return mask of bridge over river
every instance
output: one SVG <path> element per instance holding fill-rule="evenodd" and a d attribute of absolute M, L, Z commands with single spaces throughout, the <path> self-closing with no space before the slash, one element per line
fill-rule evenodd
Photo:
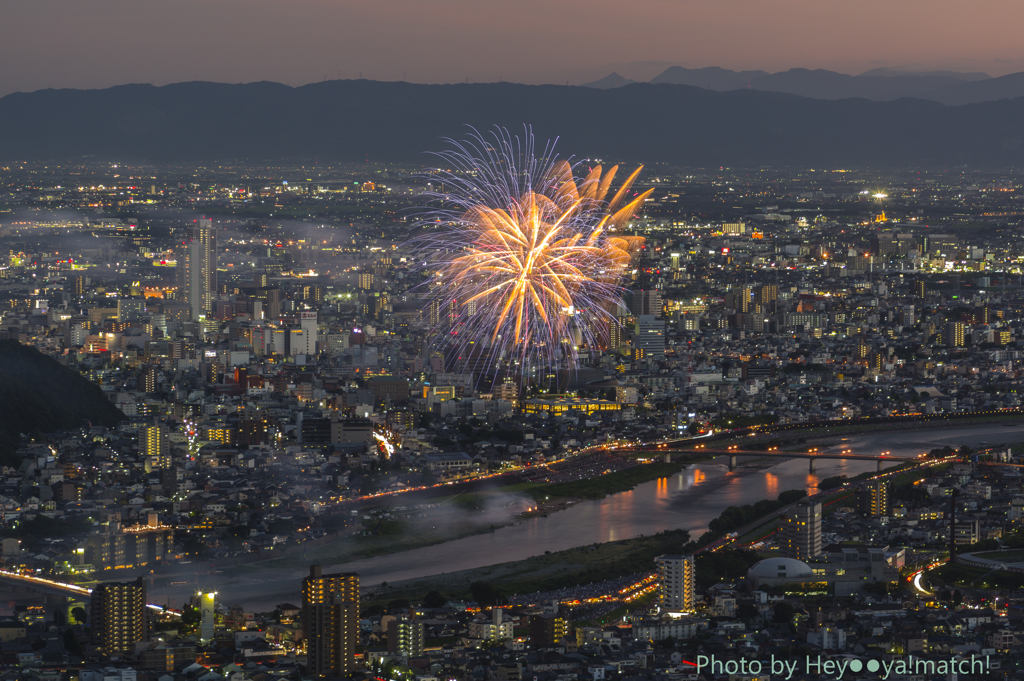
<path fill-rule="evenodd" d="M 869 455 L 855 454 L 849 451 L 833 452 L 822 452 L 816 451 L 800 452 L 773 450 L 749 450 L 699 448 L 684 451 L 728 456 L 729 469 L 733 470 L 737 465 L 739 457 L 768 458 L 785 458 L 789 459 L 804 458 L 809 460 L 809 471 L 813 474 L 816 470 L 816 461 L 829 459 L 836 460 L 864 460 L 877 462 L 877 471 L 882 471 L 885 463 L 897 462 L 901 463 L 910 462 L 919 462 L 920 458 L 890 456 L 885 454 L 875 455 Z"/>

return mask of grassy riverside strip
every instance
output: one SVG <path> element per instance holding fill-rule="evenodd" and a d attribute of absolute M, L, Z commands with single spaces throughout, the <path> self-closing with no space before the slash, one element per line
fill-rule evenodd
<path fill-rule="evenodd" d="M 609 495 L 630 490 L 643 483 L 673 475 L 684 469 L 687 463 L 675 462 L 670 463 L 658 462 L 637 465 L 633 467 L 584 480 L 559 483 L 542 483 L 525 491 L 539 501 L 547 499 L 572 498 L 594 500 L 603 498 Z"/>
<path fill-rule="evenodd" d="M 474 509 L 477 499 L 484 500 L 491 495 L 517 492 L 529 496 L 542 505 L 533 514 L 544 514 L 567 508 L 566 502 L 579 499 L 597 500 L 609 495 L 631 490 L 640 484 L 673 475 L 685 468 L 686 462 L 672 463 L 657 462 L 638 465 L 630 468 L 589 479 L 562 483 L 521 483 L 453 494 L 446 490 L 448 496 L 431 498 L 434 503 L 448 502 L 463 512 L 465 522 L 448 522 L 441 526 L 432 519 L 365 521 L 376 533 L 371 536 L 355 535 L 309 551 L 260 561 L 259 568 L 298 567 L 312 560 L 333 564 L 405 551 L 490 532 L 504 525 L 515 524 L 519 519 L 483 526 L 473 522 Z M 386 508 L 386 502 L 376 501 L 368 507 Z"/>
<path fill-rule="evenodd" d="M 522 560 L 395 583 L 366 596 L 363 601 L 365 605 L 381 605 L 400 598 L 412 599 L 421 598 L 427 593 L 436 590 L 451 598 L 470 598 L 470 584 L 477 581 L 491 581 L 504 595 L 525 594 L 602 581 L 636 573 L 653 571 L 653 560 L 658 555 L 681 552 L 689 541 L 689 533 L 683 530 L 670 530 L 655 535 L 590 545 L 536 556 Z"/>
<path fill-rule="evenodd" d="M 909 431 L 966 428 L 976 427 L 988 423 L 1001 424 L 1014 423 L 1024 423 L 1024 415 L 1017 413 L 1005 414 L 966 414 L 950 419 L 933 418 L 916 421 L 905 421 L 890 423 L 850 423 L 842 421 L 831 421 L 812 423 L 805 427 L 789 429 L 770 426 L 753 433 L 738 433 L 731 437 L 729 433 L 723 433 L 701 441 L 709 448 L 722 449 L 733 443 L 747 449 L 752 449 L 759 445 L 774 443 L 783 446 L 803 446 L 820 443 L 822 439 L 866 433 L 892 433 Z M 671 448 L 672 453 L 696 451 L 696 450 Z"/>

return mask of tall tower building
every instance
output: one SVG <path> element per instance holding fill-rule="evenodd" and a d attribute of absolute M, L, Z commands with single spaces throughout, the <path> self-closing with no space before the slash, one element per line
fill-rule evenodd
<path fill-rule="evenodd" d="M 193 321 L 210 313 L 214 296 L 217 289 L 217 243 L 216 232 L 210 219 L 200 219 L 187 230 L 186 239 L 178 248 L 177 265 L 177 279 L 179 298 L 188 304 Z"/>
<path fill-rule="evenodd" d="M 200 637 L 200 643 L 207 644 L 213 640 L 215 631 L 216 608 L 215 608 L 216 592 L 210 592 L 204 593 L 200 592 L 197 596 L 201 616 Z"/>
<path fill-rule="evenodd" d="M 803 500 L 794 505 L 781 519 L 782 523 L 780 535 L 780 556 L 804 561 L 817 557 L 821 552 L 821 524 L 822 518 L 821 503 L 808 500 Z"/>
<path fill-rule="evenodd" d="M 110 656 L 133 652 L 135 643 L 148 640 L 148 609 L 146 603 L 146 585 L 143 576 L 132 582 L 108 582 L 97 584 L 91 595 L 91 610 L 90 619 L 93 636 L 104 654 Z"/>
<path fill-rule="evenodd" d="M 655 558 L 655 564 L 658 572 L 659 588 L 659 605 L 662 610 L 671 611 L 694 611 L 695 573 L 694 559 L 692 555 L 667 554 Z"/>
<path fill-rule="evenodd" d="M 322 677 L 346 677 L 353 671 L 355 646 L 358 639 L 359 597 L 359 575 L 355 573 L 339 573 L 323 576 L 320 565 L 310 567 L 310 575 L 303 580 L 303 620 L 307 641 L 307 667 L 314 675 Z"/>

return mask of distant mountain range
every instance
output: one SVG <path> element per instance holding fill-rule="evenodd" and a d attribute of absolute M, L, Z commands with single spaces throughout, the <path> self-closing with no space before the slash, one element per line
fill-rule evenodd
<path fill-rule="evenodd" d="M 761 71 L 736 71 L 715 67 L 692 69 L 673 66 L 651 79 L 651 83 L 664 83 L 693 86 L 721 92 L 743 89 L 788 93 L 816 99 L 862 98 L 877 101 L 889 101 L 906 97 L 925 99 L 953 105 L 999 100 L 1024 96 L 1024 73 L 1016 73 L 996 78 L 984 73 L 965 73 L 942 71 L 913 73 L 884 69 L 876 69 L 856 76 L 825 70 L 793 69 L 776 73 Z M 585 86 L 603 89 L 617 87 L 634 82 L 614 73 Z"/>
<path fill-rule="evenodd" d="M 266 82 L 238 85 L 196 82 L 164 86 L 128 85 L 102 90 L 46 90 L 8 95 L 0 100 L 0 161 L 92 159 L 139 162 L 274 161 L 409 161 L 428 165 L 432 158 L 422 152 L 444 148 L 441 138 L 464 136 L 466 123 L 485 129 L 499 123 L 515 132 L 530 123 L 540 139 L 561 136 L 560 153 L 619 160 L 668 163 L 692 167 L 791 165 L 802 167 L 913 167 L 967 164 L 976 167 L 1024 166 L 1024 98 L 951 107 L 917 98 L 878 102 L 861 99 L 826 100 L 748 89 L 720 92 L 686 85 L 635 83 L 611 89 L 551 85 L 531 86 L 506 83 L 434 85 L 359 80 L 322 82 L 295 88 Z M 968 82 L 964 86 L 983 86 L 991 80 Z"/>

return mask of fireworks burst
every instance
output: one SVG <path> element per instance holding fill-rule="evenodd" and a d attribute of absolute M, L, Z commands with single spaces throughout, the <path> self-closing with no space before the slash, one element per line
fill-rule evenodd
<path fill-rule="evenodd" d="M 615 234 L 630 220 L 652 191 L 638 194 L 630 190 L 641 169 L 635 169 L 609 198 L 618 167 L 604 171 L 600 165 L 578 174 L 584 165 L 557 158 L 552 141 L 537 155 L 529 128 L 522 140 L 499 128 L 487 138 L 474 130 L 468 141 L 449 141 L 453 148 L 436 154 L 451 167 L 433 178 L 442 188 L 428 193 L 436 206 L 423 223 L 429 233 L 420 248 L 421 261 L 432 274 L 429 313 L 451 365 L 461 361 L 477 368 L 493 368 L 503 363 L 516 364 L 520 373 L 576 366 L 581 346 L 597 346 L 621 306 L 620 280 L 644 239 Z"/>

